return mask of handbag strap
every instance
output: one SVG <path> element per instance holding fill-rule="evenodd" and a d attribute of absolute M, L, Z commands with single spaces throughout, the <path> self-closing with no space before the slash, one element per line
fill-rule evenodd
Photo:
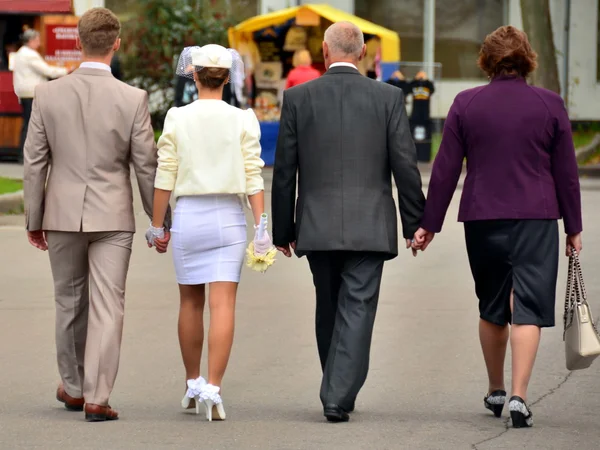
<path fill-rule="evenodd" d="M 573 248 L 569 260 L 569 264 L 564 316 L 564 326 L 563 341 L 565 337 L 566 329 L 572 324 L 575 314 L 575 307 L 581 305 L 585 305 L 589 306 L 587 300 L 587 293 L 583 279 L 581 266 L 577 252 Z M 597 326 L 592 320 L 592 325 L 597 335 L 600 335 L 598 332 Z"/>
<path fill-rule="evenodd" d="M 572 323 L 573 317 L 573 311 L 574 303 L 577 302 L 575 286 L 577 282 L 577 277 L 575 271 L 575 254 L 573 251 L 569 259 L 568 273 L 564 307 L 563 322 L 564 329 L 563 334 L 563 341 L 565 336 L 566 330 Z"/>
<path fill-rule="evenodd" d="M 587 303 L 587 294 L 584 283 L 583 278 L 579 257 L 575 251 L 573 251 L 574 256 L 575 272 L 577 279 L 576 289 L 579 295 L 577 299 L 578 303 Z"/>

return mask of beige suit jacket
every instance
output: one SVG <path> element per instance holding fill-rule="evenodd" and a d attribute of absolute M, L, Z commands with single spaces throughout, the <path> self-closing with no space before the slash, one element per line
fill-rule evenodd
<path fill-rule="evenodd" d="M 130 86 L 115 79 L 110 72 L 98 69 L 80 68 L 71 75 L 40 85 L 36 88 L 32 114 L 24 150 L 24 183 L 26 226 L 29 231 L 39 230 L 77 232 L 135 231 L 130 163 L 135 169 L 144 208 L 148 216 L 152 216 L 153 187 L 157 165 L 157 153 L 150 117 L 146 92 Z M 166 226 L 171 225 L 169 212 Z"/>

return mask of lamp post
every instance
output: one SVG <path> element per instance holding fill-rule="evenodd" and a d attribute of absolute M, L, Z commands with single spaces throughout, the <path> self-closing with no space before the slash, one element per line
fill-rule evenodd
<path fill-rule="evenodd" d="M 434 79 L 434 72 L 433 67 L 435 51 L 435 0 L 424 0 L 424 24 L 423 28 L 424 32 L 423 47 L 423 59 L 424 65 L 423 70 L 425 70 L 429 78 L 430 79 Z"/>

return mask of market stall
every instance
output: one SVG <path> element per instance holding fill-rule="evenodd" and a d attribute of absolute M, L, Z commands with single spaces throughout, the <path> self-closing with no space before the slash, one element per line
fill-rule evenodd
<path fill-rule="evenodd" d="M 277 135 L 279 130 L 279 109 L 287 75 L 293 67 L 293 59 L 296 51 L 305 49 L 310 51 L 314 67 L 323 73 L 325 70 L 322 51 L 322 43 L 325 30 L 334 22 L 347 21 L 354 23 L 363 31 L 367 45 L 367 56 L 359 69 L 365 75 L 377 74 L 379 79 L 386 79 L 397 69 L 400 58 L 400 40 L 397 33 L 325 4 L 308 4 L 302 6 L 294 7 L 251 18 L 230 29 L 229 34 L 230 46 L 238 51 L 244 60 L 246 70 L 247 90 L 251 93 L 252 104 L 261 124 L 263 157 L 267 165 L 273 165 Z"/>
<path fill-rule="evenodd" d="M 50 64 L 71 67 L 79 63 L 81 54 L 75 50 L 75 40 L 77 36 L 77 17 L 73 16 L 72 0 L 0 0 L 0 157 L 15 157 L 18 152 L 22 110 L 13 88 L 13 79 L 10 64 L 12 54 L 17 51 L 21 44 L 20 37 L 26 29 L 31 28 L 40 32 L 41 44 L 40 52 Z"/>

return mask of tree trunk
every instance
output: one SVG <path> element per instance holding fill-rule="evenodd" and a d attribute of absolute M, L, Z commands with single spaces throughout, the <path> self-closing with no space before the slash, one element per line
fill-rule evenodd
<path fill-rule="evenodd" d="M 520 0 L 524 30 L 527 34 L 531 45 L 538 55 L 538 68 L 532 75 L 533 84 L 553 91 L 560 94 L 560 83 L 559 81 L 555 47 L 553 37 L 551 17 L 550 13 L 549 0 Z"/>

